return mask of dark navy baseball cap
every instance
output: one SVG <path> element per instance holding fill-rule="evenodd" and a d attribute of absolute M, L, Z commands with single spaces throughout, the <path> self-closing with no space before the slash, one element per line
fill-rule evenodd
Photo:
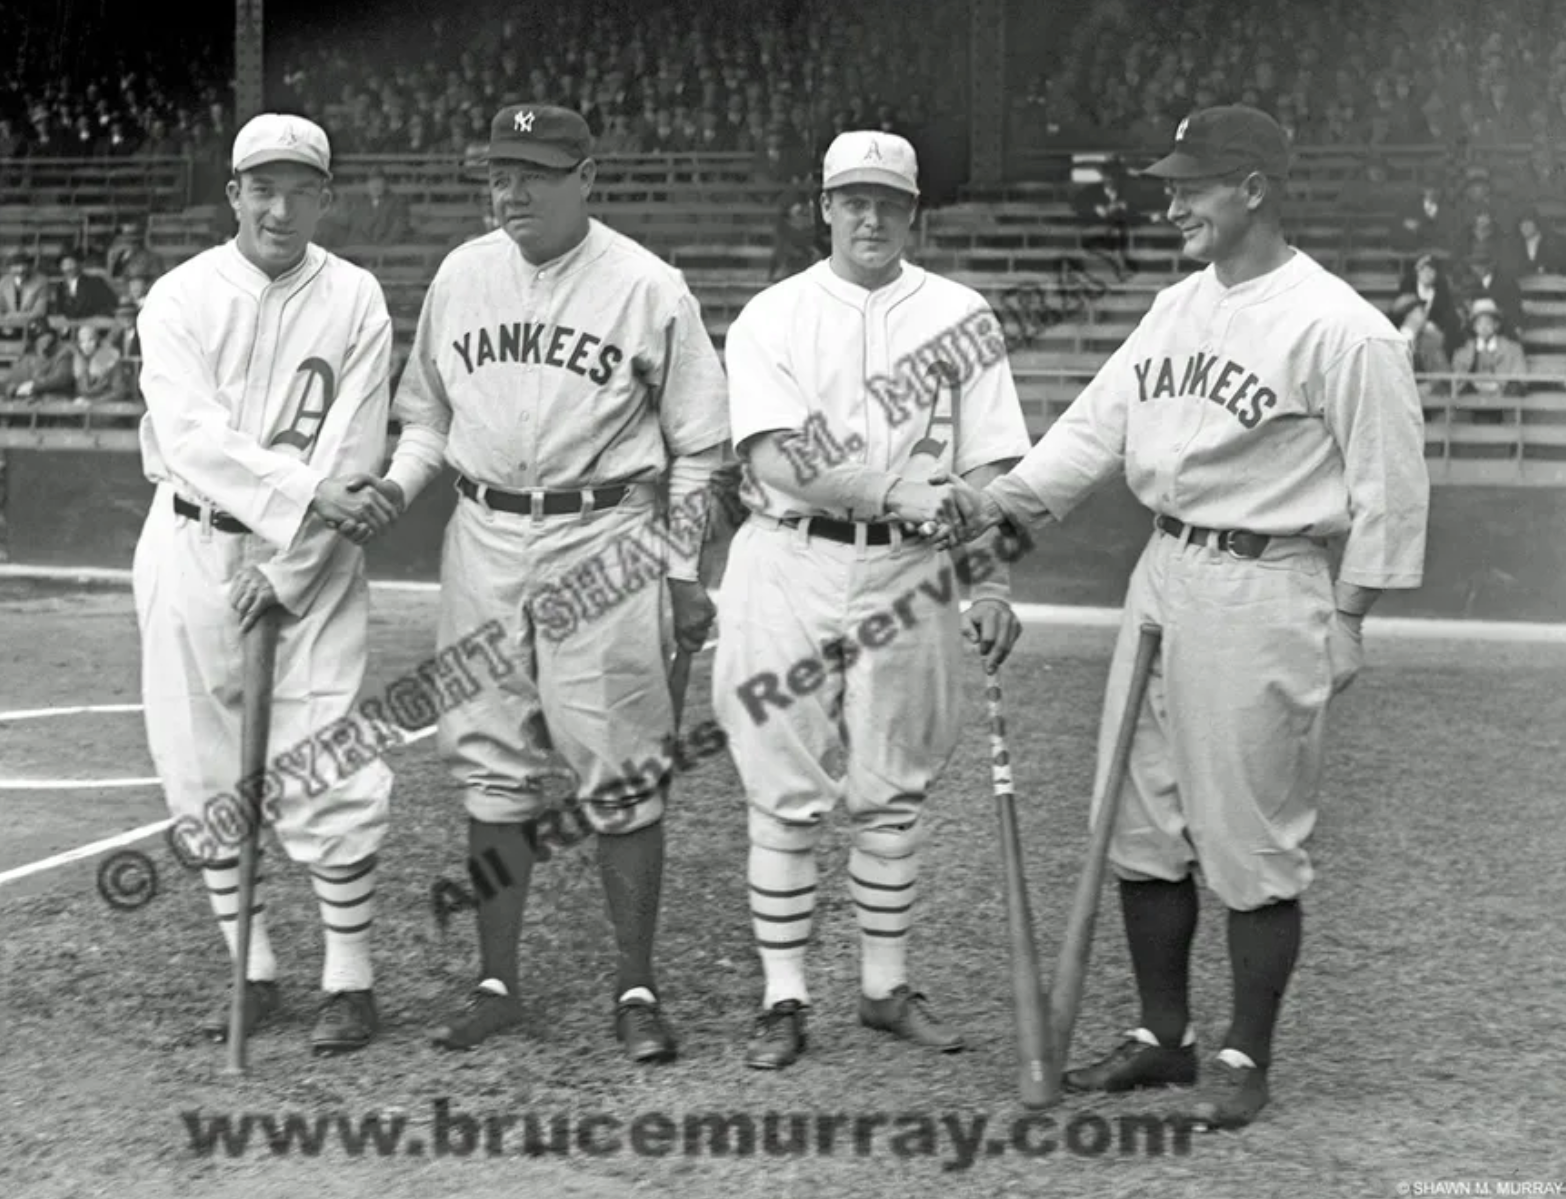
<path fill-rule="evenodd" d="M 1244 104 L 1201 109 L 1182 120 L 1176 130 L 1173 151 L 1139 173 L 1144 175 L 1168 179 L 1190 179 L 1220 176 L 1246 168 L 1281 178 L 1289 174 L 1291 155 L 1288 135 L 1270 115 Z"/>
<path fill-rule="evenodd" d="M 492 123 L 488 154 L 489 161 L 520 161 L 558 169 L 569 169 L 590 156 L 592 137 L 587 122 L 580 114 L 565 108 L 540 104 L 521 104 L 506 107 L 497 114 Z"/>

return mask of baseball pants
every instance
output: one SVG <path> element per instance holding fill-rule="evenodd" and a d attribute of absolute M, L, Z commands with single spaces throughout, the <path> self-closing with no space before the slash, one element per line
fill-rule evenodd
<path fill-rule="evenodd" d="M 617 507 L 593 513 L 536 517 L 497 511 L 464 496 L 446 527 L 443 546 L 438 644 L 443 651 L 493 621 L 505 632 L 497 650 L 516 666 L 440 717 L 437 734 L 440 751 L 462 788 L 468 814 L 487 823 L 527 822 L 557 808 L 563 766 L 573 773 L 581 809 L 597 833 L 631 832 L 662 819 L 664 782 L 672 766 L 673 711 L 667 672 L 671 641 L 664 571 L 667 549 L 657 538 L 653 491 L 638 485 Z"/>
<path fill-rule="evenodd" d="M 1313 868 L 1305 846 L 1315 826 L 1327 709 L 1335 676 L 1328 643 L 1334 605 L 1327 549 L 1307 538 L 1274 538 L 1259 559 L 1247 560 L 1155 530 L 1132 575 L 1108 681 L 1100 731 L 1093 815 L 1097 813 L 1123 714 L 1142 622 L 1157 623 L 1164 633 L 1134 737 L 1128 778 L 1108 853 L 1120 878 L 1180 880 L 1195 867 L 1220 899 L 1231 909 L 1247 910 L 1300 895 L 1313 880 Z"/>
<path fill-rule="evenodd" d="M 272 557 L 272 547 L 258 536 L 218 532 L 173 511 L 171 490 L 160 484 L 134 554 L 133 591 L 141 637 L 144 716 L 150 751 L 173 817 L 202 820 L 204 835 L 189 848 L 202 857 L 236 856 L 238 843 L 207 815 L 209 801 L 235 794 L 240 773 L 243 697 L 243 646 L 236 615 L 228 601 L 229 584 L 242 569 Z M 351 866 L 379 849 L 387 830 L 393 774 L 380 757 L 344 773 L 318 745 L 318 734 L 356 716 L 354 706 L 365 676 L 369 596 L 360 551 L 343 541 L 316 598 L 302 616 L 283 615 L 277 641 L 268 762 L 273 789 L 262 810 L 289 859 L 312 867 Z"/>
<path fill-rule="evenodd" d="M 741 526 L 733 539 L 720 602 L 713 703 L 749 800 L 749 836 L 758 845 L 787 852 L 813 848 L 825 815 L 845 801 L 859 848 L 883 857 L 905 857 L 922 839 L 921 815 L 928 791 L 954 751 L 960 730 L 957 684 L 961 652 L 959 588 L 950 556 L 898 538 L 891 546 L 848 545 L 806 536 L 804 524 L 794 530 L 758 513 Z"/>

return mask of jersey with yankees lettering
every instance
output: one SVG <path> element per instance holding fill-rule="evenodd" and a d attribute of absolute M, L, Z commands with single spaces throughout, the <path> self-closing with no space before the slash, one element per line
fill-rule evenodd
<path fill-rule="evenodd" d="M 397 390 L 393 411 L 408 425 L 428 427 L 446 436 L 445 457 L 452 467 L 479 483 L 511 491 L 560 490 L 660 477 L 672 458 L 723 444 L 727 436 L 723 373 L 693 297 L 679 272 L 630 239 L 593 220 L 586 238 L 570 252 L 541 267 L 531 266 L 502 229 L 455 248 L 444 260 L 426 296 L 407 367 Z"/>
<path fill-rule="evenodd" d="M 1389 321 L 1342 281 L 1298 249 L 1288 263 L 1257 279 L 1225 289 L 1210 267 L 1164 290 L 1127 340 L 1011 475 L 993 486 L 1003 505 L 1011 495 L 1027 508 L 1030 490 L 1059 520 L 1090 491 L 1123 468 L 1129 488 L 1147 508 L 1199 527 L 1249 530 L 1271 535 L 1348 536 L 1340 575 L 1346 582 L 1374 588 L 1416 586 L 1422 571 L 1428 485 L 1420 399 L 1404 343 Z"/>
<path fill-rule="evenodd" d="M 1000 324 L 983 297 L 972 289 L 907 263 L 897 281 L 871 292 L 840 277 L 823 261 L 753 297 L 730 327 L 726 342 L 732 436 L 736 448 L 759 433 L 796 429 L 804 435 L 781 444 L 802 480 L 846 461 L 900 473 L 908 464 L 916 445 L 929 435 L 943 444 L 939 462 L 960 474 L 989 463 L 1021 457 L 1031 446 L 1010 370 Z M 819 515 L 847 518 L 847 512 L 810 511 L 797 498 L 762 483 L 747 471 L 740 495 L 751 509 L 779 517 Z"/>

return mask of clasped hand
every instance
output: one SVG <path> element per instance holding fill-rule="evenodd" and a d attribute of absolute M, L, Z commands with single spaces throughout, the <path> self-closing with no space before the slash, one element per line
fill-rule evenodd
<path fill-rule="evenodd" d="M 911 533 L 929 540 L 938 549 L 954 548 L 959 543 L 972 540 L 1001 522 L 1003 514 L 993 499 L 958 476 L 939 469 L 923 483 L 901 479 L 888 494 L 888 510 Z"/>
<path fill-rule="evenodd" d="M 355 544 L 364 545 L 375 536 L 385 532 L 407 507 L 401 486 L 388 479 L 361 473 L 340 480 L 328 478 L 319 485 L 312 506 L 328 526 Z"/>

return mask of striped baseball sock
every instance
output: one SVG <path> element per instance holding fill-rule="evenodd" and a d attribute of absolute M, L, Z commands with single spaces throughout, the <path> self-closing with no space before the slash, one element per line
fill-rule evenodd
<path fill-rule="evenodd" d="M 322 973 L 322 990 L 329 992 L 370 990 L 373 984 L 370 944 L 374 913 L 376 859 L 372 856 L 347 867 L 311 867 L 312 885 L 319 902 L 325 933 L 325 954 Z"/>
<path fill-rule="evenodd" d="M 870 999 L 886 998 L 897 987 L 907 982 L 907 949 L 919 862 L 917 854 L 896 858 L 879 857 L 856 847 L 851 850 L 849 861 L 849 888 L 861 935 L 861 969 L 863 994 Z"/>
<path fill-rule="evenodd" d="M 202 871 L 210 902 L 225 940 L 231 962 L 237 956 L 239 885 L 239 862 L 236 860 L 205 867 Z M 263 892 L 262 852 L 256 855 L 255 878 L 251 910 L 252 916 L 246 977 L 252 981 L 276 981 L 277 965 L 267 930 Z"/>
<path fill-rule="evenodd" d="M 751 915 L 765 977 L 764 1008 L 792 999 L 808 1005 L 809 999 L 804 970 L 807 945 L 811 935 L 818 880 L 818 867 L 814 851 L 787 852 L 751 845 L 748 864 Z"/>

